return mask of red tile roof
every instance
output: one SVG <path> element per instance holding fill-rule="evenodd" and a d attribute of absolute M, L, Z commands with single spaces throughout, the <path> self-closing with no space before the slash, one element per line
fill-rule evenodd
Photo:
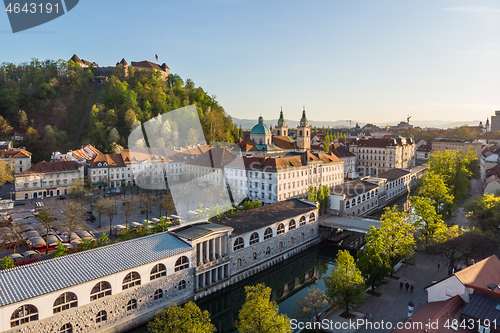
<path fill-rule="evenodd" d="M 272 143 L 276 146 L 282 149 L 296 149 L 296 147 L 294 143 L 294 140 L 288 136 L 273 136 L 272 139 Z"/>
<path fill-rule="evenodd" d="M 47 162 L 43 161 L 38 163 L 27 170 L 20 173 L 20 175 L 28 174 L 49 173 L 53 172 L 70 171 L 74 171 L 79 169 L 82 165 L 77 162 L 73 161 L 65 161 Z"/>
<path fill-rule="evenodd" d="M 307 152 L 300 155 L 281 157 L 265 157 L 265 158 L 249 156 L 251 157 L 243 157 L 243 162 L 246 169 L 278 170 L 284 170 L 290 168 L 295 168 L 305 166 L 309 162 L 314 162 L 321 161 L 324 163 L 343 163 L 340 159 L 332 154 L 328 154 L 324 153 L 314 154 Z M 241 162 L 239 160 L 229 165 L 233 167 L 242 167 Z"/>
<path fill-rule="evenodd" d="M 468 285 L 477 287 L 482 288 L 486 288 L 490 284 L 500 285 L 500 259 L 495 255 L 493 255 L 483 260 L 460 271 L 455 273 L 455 275 L 464 285 Z"/>
<path fill-rule="evenodd" d="M 31 156 L 31 153 L 27 151 L 24 149 L 10 149 L 6 150 L 0 150 L 0 158 L 26 158 Z"/>
<path fill-rule="evenodd" d="M 96 155 L 89 165 L 90 168 L 107 167 L 103 165 L 99 166 L 97 165 L 100 163 L 107 163 L 107 166 L 112 167 L 121 167 L 125 166 L 125 164 L 121 154 L 99 154 L 101 155 Z"/>
<path fill-rule="evenodd" d="M 339 158 L 346 157 L 352 156 L 351 157 L 355 156 L 355 154 L 351 153 L 346 146 L 343 145 L 339 143 L 333 143 L 330 148 L 330 152 L 332 153 Z"/>
<path fill-rule="evenodd" d="M 448 319 L 450 324 L 453 319 L 459 320 L 461 311 L 464 307 L 465 303 L 459 295 L 444 301 L 433 302 L 427 303 L 402 324 L 407 325 L 400 329 L 393 330 L 392 333 L 422 333 L 426 332 L 430 333 L 447 333 L 454 332 L 465 333 L 474 331 L 458 327 L 457 331 L 444 327 Z M 425 324 L 430 323 L 438 323 L 437 327 L 430 327 L 426 330 Z"/>
<path fill-rule="evenodd" d="M 242 151 L 254 151 L 258 150 L 254 142 L 247 136 L 238 144 Z"/>
<path fill-rule="evenodd" d="M 237 158 L 236 156 L 230 152 L 226 148 L 220 147 L 215 147 L 204 153 L 194 158 L 187 161 L 187 164 L 195 165 L 213 168 L 221 168 L 227 165 Z"/>

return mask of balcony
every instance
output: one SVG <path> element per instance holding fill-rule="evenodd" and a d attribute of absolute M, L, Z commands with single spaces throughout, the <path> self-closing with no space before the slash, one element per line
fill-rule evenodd
<path fill-rule="evenodd" d="M 205 271 L 222 264 L 229 262 L 229 257 L 227 254 L 226 256 L 219 258 L 215 260 L 211 261 L 206 260 L 205 263 L 201 264 L 200 265 L 196 267 L 196 273 L 201 273 L 199 272 Z"/>

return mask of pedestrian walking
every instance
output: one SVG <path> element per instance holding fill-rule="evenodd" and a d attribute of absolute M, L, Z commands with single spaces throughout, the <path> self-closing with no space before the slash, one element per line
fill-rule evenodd
<path fill-rule="evenodd" d="M 414 287 L 412 284 L 410 287 L 410 293 L 413 293 L 414 289 Z"/>
<path fill-rule="evenodd" d="M 405 284 L 406 292 L 408 292 L 409 286 L 410 286 L 408 282 Z"/>
<path fill-rule="evenodd" d="M 403 286 L 403 282 L 400 282 L 400 290 L 402 290 Z"/>

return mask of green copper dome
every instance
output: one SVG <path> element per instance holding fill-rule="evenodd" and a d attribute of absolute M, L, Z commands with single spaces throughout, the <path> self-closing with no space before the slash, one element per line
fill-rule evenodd
<path fill-rule="evenodd" d="M 250 133 L 250 135 L 271 135 L 271 131 L 269 129 L 263 122 L 263 118 L 261 115 L 258 120 L 258 124 L 253 127 Z"/>

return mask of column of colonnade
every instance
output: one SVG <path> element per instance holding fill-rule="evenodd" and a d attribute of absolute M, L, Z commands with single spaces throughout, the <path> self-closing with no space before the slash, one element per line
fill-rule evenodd
<path fill-rule="evenodd" d="M 210 262 L 225 257 L 226 253 L 226 242 L 227 236 L 223 235 L 212 239 L 207 240 L 197 244 L 197 258 L 198 266 L 201 266 L 202 264 Z"/>
<path fill-rule="evenodd" d="M 201 288 L 207 287 L 225 279 L 229 277 L 229 264 L 225 264 L 225 265 L 213 268 L 202 273 L 197 276 L 197 284 L 198 288 L 203 289 Z"/>
<path fill-rule="evenodd" d="M 198 266 L 217 260 L 226 256 L 227 252 L 227 248 L 226 244 L 227 240 L 227 235 L 223 235 L 210 239 L 197 244 L 197 250 L 200 252 L 197 254 Z M 210 269 L 196 276 L 196 284 L 199 288 L 203 288 L 229 277 L 229 264 L 227 264 L 222 266 Z"/>

